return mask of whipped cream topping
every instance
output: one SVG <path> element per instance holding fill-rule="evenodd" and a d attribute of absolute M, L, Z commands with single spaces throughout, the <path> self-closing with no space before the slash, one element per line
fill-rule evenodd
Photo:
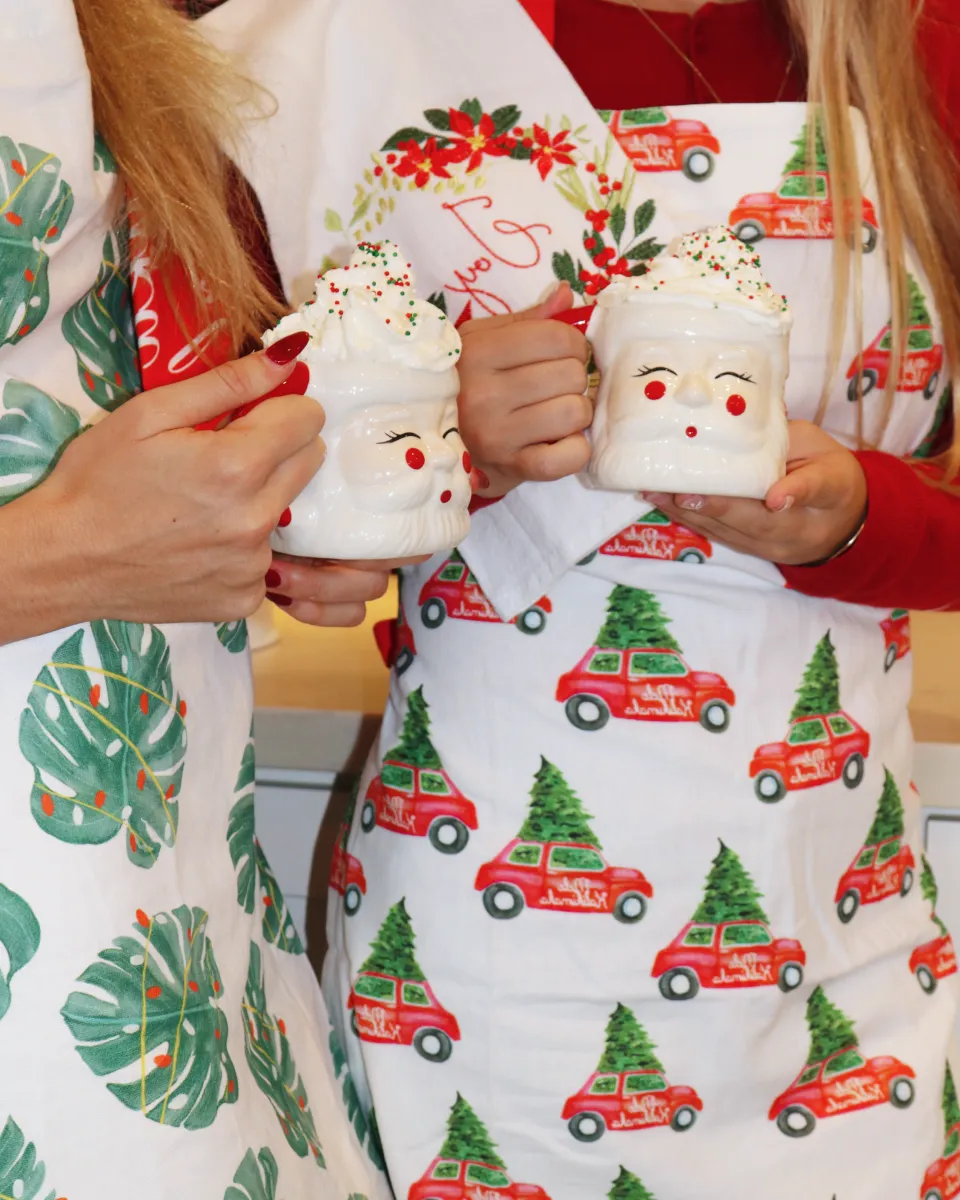
<path fill-rule="evenodd" d="M 416 297 L 415 280 L 410 262 L 393 242 L 385 240 L 377 243 L 363 242 L 355 250 L 347 267 L 330 269 L 316 280 L 315 298 L 281 320 L 277 326 L 263 335 L 265 347 L 292 333 L 306 331 L 311 339 L 301 357 L 310 361 L 391 364 L 438 373 L 455 367 L 461 351 L 460 335 L 438 307 Z"/>
<path fill-rule="evenodd" d="M 597 303 L 604 308 L 634 302 L 662 293 L 675 297 L 697 297 L 711 301 L 717 306 L 739 308 L 774 319 L 778 325 L 788 327 L 792 324 L 792 316 L 786 297 L 776 292 L 763 275 L 759 256 L 725 226 L 716 227 L 677 238 L 664 252 L 650 262 L 646 274 L 626 280 L 617 281 L 601 293 Z"/>

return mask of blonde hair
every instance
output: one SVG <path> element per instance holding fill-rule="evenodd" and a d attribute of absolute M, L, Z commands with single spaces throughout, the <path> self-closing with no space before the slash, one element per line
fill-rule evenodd
<path fill-rule="evenodd" d="M 237 113 L 254 91 L 166 0 L 74 0 L 92 82 L 94 120 L 98 131 L 112 152 L 136 210 L 139 225 L 150 241 L 154 262 L 162 269 L 164 263 L 178 258 L 189 277 L 203 328 L 211 319 L 222 318 L 237 353 L 283 311 L 259 275 L 244 246 L 242 230 L 257 229 L 259 220 L 247 192 L 240 187 L 225 151 L 237 144 Z"/>
<path fill-rule="evenodd" d="M 869 134 L 879 198 L 883 240 L 893 297 L 892 323 L 895 358 L 888 380 L 882 428 L 887 425 L 897 385 L 908 326 L 908 288 L 904 254 L 910 242 L 930 283 L 942 323 L 948 359 L 955 367 L 960 361 L 960 193 L 957 188 L 958 168 L 950 144 L 935 118 L 929 86 L 917 53 L 917 23 L 922 15 L 923 1 L 901 0 L 783 0 L 791 23 L 805 51 L 808 69 L 808 97 L 814 118 L 809 122 L 811 170 L 816 161 L 814 146 L 818 121 L 825 139 L 830 167 L 835 229 L 834 335 L 831 350 L 831 378 L 838 366 L 852 297 L 859 345 L 863 346 L 862 298 L 861 185 L 850 106 L 863 112 Z M 864 444 L 862 395 L 860 400 L 860 441 Z"/>

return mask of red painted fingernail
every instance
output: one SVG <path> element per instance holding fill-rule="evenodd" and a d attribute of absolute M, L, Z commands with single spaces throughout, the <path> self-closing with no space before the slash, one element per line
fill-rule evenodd
<path fill-rule="evenodd" d="M 292 520 L 292 514 L 290 509 L 286 508 L 281 515 L 277 523 L 278 528 L 283 528 L 289 525 Z"/>
<path fill-rule="evenodd" d="M 309 342 L 310 334 L 304 331 L 287 336 L 274 343 L 266 349 L 265 356 L 274 364 L 280 366 L 286 365 L 298 357 Z"/>
<path fill-rule="evenodd" d="M 278 571 L 271 569 L 266 573 L 265 582 L 267 588 L 272 590 L 277 588 L 282 582 L 282 577 Z"/>
<path fill-rule="evenodd" d="M 290 607 L 293 603 L 292 599 L 284 595 L 278 593 L 266 592 L 266 598 L 279 607 L 286 608 Z"/>

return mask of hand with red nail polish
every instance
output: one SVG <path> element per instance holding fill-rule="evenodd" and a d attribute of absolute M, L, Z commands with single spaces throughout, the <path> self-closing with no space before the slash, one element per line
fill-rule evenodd
<path fill-rule="evenodd" d="M 525 480 L 554 480 L 580 471 L 589 459 L 589 448 L 584 432 L 593 419 L 592 403 L 586 396 L 588 348 L 584 335 L 572 325 L 554 318 L 570 309 L 573 297 L 568 285 L 561 285 L 542 303 L 521 312 L 466 322 L 461 328 L 463 348 L 459 364 L 461 387 L 458 403 L 460 432 L 476 470 L 475 489 L 483 497 L 500 496 Z"/>
<path fill-rule="evenodd" d="M 355 561 L 348 563 L 275 555 L 272 566 L 266 576 L 267 598 L 299 621 L 316 626 L 352 627 L 361 624 L 366 614 L 366 604 L 381 597 L 386 591 L 391 573 L 397 569 L 426 561 L 426 557 L 377 561 Z"/>
<path fill-rule="evenodd" d="M 790 426 L 787 475 L 770 489 L 764 501 L 685 495 L 648 494 L 644 498 L 680 524 L 743 553 L 784 565 L 814 564 L 827 559 L 846 546 L 862 526 L 867 508 L 867 486 L 864 471 L 855 455 L 821 429 L 807 422 L 793 421 Z"/>
<path fill-rule="evenodd" d="M 25 585 L 22 604 L 0 615 L 0 641 L 14 640 L 90 619 L 107 618 L 149 623 L 235 620 L 255 612 L 269 587 L 264 577 L 271 568 L 270 536 L 287 508 L 323 463 L 322 406 L 301 394 L 303 381 L 296 378 L 306 334 L 295 334 L 274 343 L 268 350 L 234 361 L 198 377 L 134 397 L 72 441 L 45 482 L 10 505 L 37 550 L 31 555 L 38 563 L 36 595 Z M 224 412 L 246 412 L 216 432 L 196 429 Z M 283 583 L 271 580 L 269 590 L 285 595 Z"/>

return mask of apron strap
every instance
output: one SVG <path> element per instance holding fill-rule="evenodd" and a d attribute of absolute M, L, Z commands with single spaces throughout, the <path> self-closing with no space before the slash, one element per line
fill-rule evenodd
<path fill-rule="evenodd" d="M 553 45 L 555 40 L 555 28 L 556 0 L 519 0 L 522 6 L 537 25 L 546 39 Z"/>

